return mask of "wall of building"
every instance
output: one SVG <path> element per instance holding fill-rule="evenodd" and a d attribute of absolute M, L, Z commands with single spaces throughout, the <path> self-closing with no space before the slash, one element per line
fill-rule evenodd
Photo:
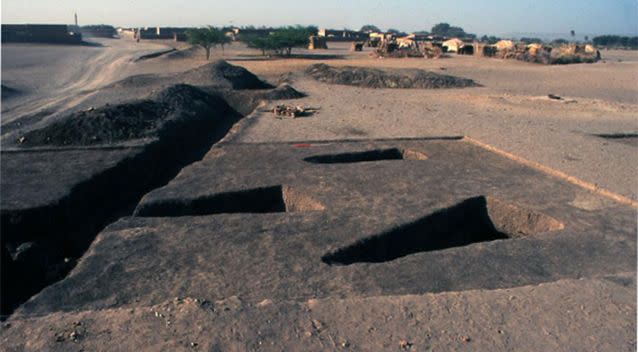
<path fill-rule="evenodd" d="M 82 42 L 82 37 L 80 33 L 74 32 L 70 32 L 66 25 L 23 24 L 15 25 L 4 24 L 1 26 L 2 30 L 2 42 L 21 42 L 44 43 L 53 43 L 78 44 Z"/>
<path fill-rule="evenodd" d="M 84 26 L 80 28 L 80 31 L 84 37 L 112 38 L 115 36 L 116 32 L 115 28 L 111 26 L 105 26 L 101 25 L 99 26 Z"/>

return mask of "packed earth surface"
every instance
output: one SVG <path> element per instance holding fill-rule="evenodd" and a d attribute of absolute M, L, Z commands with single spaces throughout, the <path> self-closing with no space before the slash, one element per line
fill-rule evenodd
<path fill-rule="evenodd" d="M 2 305 L 1 346 L 6 351 L 146 350 L 171 351 L 375 351 L 504 350 L 529 351 L 635 351 L 636 346 L 636 228 L 638 144 L 638 53 L 605 50 L 599 63 L 554 66 L 476 57 L 376 59 L 368 51 L 349 52 L 349 43 L 328 43 L 329 50 L 298 50 L 292 58 L 266 57 L 236 42 L 206 62 L 202 51 L 180 43 L 97 38 L 98 45 L 78 47 L 29 44 L 3 44 L 1 147 Z M 278 106 L 304 112 L 297 117 L 274 114 Z"/>

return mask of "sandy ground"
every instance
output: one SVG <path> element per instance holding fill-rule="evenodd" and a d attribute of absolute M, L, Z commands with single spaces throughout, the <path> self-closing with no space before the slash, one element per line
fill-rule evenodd
<path fill-rule="evenodd" d="M 450 350 L 636 350 L 636 301 L 635 273 L 609 273 L 611 277 L 570 280 L 503 290 L 483 290 L 409 296 L 392 296 L 306 302 L 267 302 L 254 308 L 232 298 L 214 304 L 222 308 L 210 311 L 197 304 L 171 307 L 173 313 L 159 312 L 175 302 L 157 307 L 53 314 L 40 319 L 41 325 L 26 319 L 3 324 L 2 340 L 12 339 L 15 350 L 70 349 L 85 336 L 91 336 L 83 347 L 100 350 L 107 343 L 116 343 L 114 349 L 141 349 L 252 350 Z M 410 90 L 372 89 L 327 85 L 296 74 L 292 78 L 294 86 L 310 96 L 294 103 L 322 107 L 313 117 L 279 121 L 267 113 L 255 113 L 244 122 L 238 143 L 466 135 L 633 199 L 638 199 L 637 158 L 635 139 L 603 139 L 592 134 L 638 133 L 638 52 L 602 52 L 604 61 L 592 65 L 543 66 L 519 62 L 456 56 L 437 60 L 403 59 L 372 59 L 365 53 L 350 53 L 344 43 L 322 53 L 299 51 L 322 57 L 264 60 L 256 52 L 235 44 L 222 56 L 274 83 L 284 74 L 301 72 L 306 66 L 316 63 L 393 68 L 420 68 L 473 79 L 483 87 L 458 90 Z M 102 47 L 74 47 L 23 45 L 3 45 L 2 83 L 23 92 L 2 102 L 2 124 L 26 118 L 38 112 L 70 108 L 105 85 L 132 74 L 178 72 L 204 64 L 200 56 L 171 59 L 167 56 L 135 63 L 135 57 L 166 48 L 166 43 L 135 43 L 122 40 L 101 40 Z M 209 332 L 223 331 L 234 338 L 217 345 Z M 113 341 L 111 336 L 140 336 L 123 342 Z M 555 102 L 546 98 L 550 92 L 566 98 Z M 172 328 L 163 318 L 172 314 Z M 193 327 L 192 320 L 208 322 Z M 22 338 L 27 344 L 15 344 Z"/>
<path fill-rule="evenodd" d="M 635 324 L 628 323 L 635 315 L 635 306 L 629 304 L 635 297 L 635 287 L 625 287 L 623 277 L 611 277 L 606 279 L 563 280 L 552 283 L 511 289 L 486 291 L 482 290 L 436 294 L 375 297 L 360 299 L 326 299 L 303 302 L 276 302 L 266 299 L 258 304 L 248 304 L 235 297 L 215 302 L 206 302 L 196 297 L 182 297 L 154 306 L 129 309 L 105 309 L 96 315 L 89 311 L 52 314 L 40 319 L 28 319 L 5 324 L 4 344 L 9 338 L 33 342 L 18 346 L 5 345 L 7 351 L 34 351 L 102 350 L 107 345 L 109 350 L 186 351 L 430 351 L 636 351 L 635 340 L 626 339 L 635 332 Z"/>
<path fill-rule="evenodd" d="M 638 180 L 636 173 L 638 154 L 634 144 L 591 136 L 595 134 L 638 133 L 638 52 L 603 52 L 604 62 L 590 65 L 545 66 L 512 61 L 457 56 L 447 59 L 432 60 L 410 59 L 374 59 L 359 55 L 348 60 L 326 60 L 327 64 L 402 68 L 409 67 L 426 69 L 473 79 L 484 87 L 459 90 L 438 90 L 370 89 L 342 86 L 336 87 L 301 77 L 294 86 L 310 95 L 299 103 L 323 108 L 315 118 L 281 121 L 259 116 L 243 141 L 258 142 L 281 140 L 318 140 L 352 138 L 370 138 L 465 135 L 634 199 L 638 199 Z M 279 74 L 298 71 L 313 63 L 307 60 L 235 62 L 258 74 L 274 79 Z M 565 101 L 552 101 L 546 97 L 549 93 L 563 96 Z"/>
<path fill-rule="evenodd" d="M 130 75 L 129 67 L 134 65 L 133 60 L 141 55 L 166 49 L 165 45 L 157 43 L 136 43 L 119 40 L 93 39 L 95 45 L 85 46 L 25 44 L 2 44 L 2 84 L 17 90 L 19 94 L 9 99 L 2 99 L 2 124 L 7 123 L 19 118 L 43 111 L 54 111 L 75 105 L 92 91 L 107 84 Z"/>
<path fill-rule="evenodd" d="M 638 52 L 603 51 L 603 62 L 564 66 L 545 66 L 514 61 L 457 56 L 435 60 L 409 59 L 373 59 L 366 53 L 350 53 L 347 43 L 335 43 L 326 51 L 298 50 L 299 55 L 313 55 L 314 59 L 287 59 L 265 60 L 255 51 L 238 44 L 214 52 L 214 57 L 225 58 L 275 83 L 282 74 L 301 71 L 309 65 L 320 61 L 328 64 L 397 68 L 420 68 L 474 79 L 484 87 L 458 90 L 367 89 L 323 84 L 301 77 L 294 85 L 310 95 L 298 103 L 321 107 L 322 111 L 313 118 L 284 121 L 273 120 L 266 115 L 258 117 L 243 141 L 250 142 L 456 135 L 466 135 L 636 200 L 638 196 L 636 139 L 602 139 L 592 134 L 638 134 Z M 134 42 L 122 40 L 98 40 L 102 47 L 3 45 L 2 83 L 25 92 L 2 103 L 2 124 L 40 112 L 73 106 L 95 92 L 96 88 L 133 74 L 178 72 L 204 64 L 202 54 L 175 59 L 163 57 L 135 63 L 131 60 L 146 53 L 162 50 L 175 43 Z M 551 101 L 545 97 L 550 93 L 565 97 L 564 102 Z"/>

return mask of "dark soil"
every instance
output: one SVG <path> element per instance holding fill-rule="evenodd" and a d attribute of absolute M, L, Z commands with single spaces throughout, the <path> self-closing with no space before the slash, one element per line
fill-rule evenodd
<path fill-rule="evenodd" d="M 19 94 L 20 92 L 19 90 L 12 88 L 3 84 L 1 86 L 1 95 L 2 99 L 7 99 L 15 96 Z"/>
<path fill-rule="evenodd" d="M 232 65 L 223 60 L 218 60 L 213 62 L 179 74 L 167 76 L 148 74 L 137 75 L 131 76 L 110 85 L 111 88 L 137 88 L 156 85 L 164 86 L 182 83 L 197 86 L 213 86 L 221 88 L 244 90 L 273 89 L 273 86 L 261 80 L 255 75 L 242 67 Z"/>
<path fill-rule="evenodd" d="M 149 54 L 143 55 L 134 60 L 137 62 L 155 58 L 171 53 L 175 52 L 178 50 L 174 48 L 170 49 L 156 52 Z"/>
<path fill-rule="evenodd" d="M 157 137 L 173 123 L 197 115 L 197 112 L 215 110 L 215 105 L 226 106 L 225 102 L 219 98 L 208 94 L 197 88 L 186 85 L 174 85 L 160 92 L 153 99 L 136 101 L 118 105 L 108 105 L 92 110 L 77 112 L 70 115 L 41 129 L 35 130 L 25 134 L 22 146 L 71 146 L 105 144 L 127 141 L 136 139 Z"/>
<path fill-rule="evenodd" d="M 142 74 L 130 76 L 107 86 L 107 88 L 116 88 L 120 89 L 125 88 L 135 88 L 139 87 L 153 85 L 151 84 L 161 83 L 166 79 L 158 75 L 154 74 Z"/>
<path fill-rule="evenodd" d="M 273 88 L 273 86 L 261 80 L 254 74 L 242 67 L 232 65 L 223 60 L 218 60 L 208 64 L 188 71 L 176 78 L 181 82 L 196 85 L 209 85 L 218 82 L 228 82 L 231 86 L 228 88 L 237 89 L 268 89 Z"/>
<path fill-rule="evenodd" d="M 343 67 L 332 67 L 325 64 L 316 64 L 306 68 L 306 73 L 315 79 L 325 83 L 356 86 L 370 88 L 412 88 L 427 89 L 454 88 L 475 87 L 479 85 L 472 80 L 448 75 L 444 75 L 417 69 L 398 69 L 386 70 L 370 68 L 345 66 Z"/>
<path fill-rule="evenodd" d="M 302 98 L 307 96 L 306 94 L 298 91 L 295 88 L 288 84 L 285 83 L 280 85 L 276 88 L 264 94 L 263 98 L 270 100 L 278 100 L 297 99 Z"/>

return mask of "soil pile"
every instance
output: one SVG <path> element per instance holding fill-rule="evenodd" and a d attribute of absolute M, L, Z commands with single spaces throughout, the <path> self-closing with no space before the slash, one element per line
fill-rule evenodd
<path fill-rule="evenodd" d="M 156 84 L 160 84 L 167 80 L 167 79 L 155 74 L 141 74 L 130 76 L 106 86 L 106 88 L 124 89 L 129 88 L 137 88 L 150 86 Z"/>
<path fill-rule="evenodd" d="M 343 67 L 333 67 L 323 64 L 316 64 L 306 68 L 306 73 L 315 79 L 324 83 L 356 86 L 370 88 L 412 88 L 427 89 L 454 88 L 475 87 L 479 85 L 472 80 L 448 75 L 444 75 L 417 69 L 401 69 L 385 70 L 370 68 L 345 66 Z"/>
<path fill-rule="evenodd" d="M 71 146 L 105 144 L 127 141 L 137 139 L 158 137 L 163 133 L 170 133 L 171 127 L 186 120 L 212 118 L 228 112 L 229 107 L 223 99 L 209 94 L 195 87 L 187 85 L 174 85 L 160 92 L 151 99 L 131 102 L 112 106 L 108 105 L 99 108 L 74 113 L 41 129 L 32 131 L 24 135 L 21 146 Z"/>
<path fill-rule="evenodd" d="M 6 99 L 10 98 L 19 94 L 19 92 L 18 90 L 2 84 L 1 87 L 1 95 L 2 99 Z"/>
<path fill-rule="evenodd" d="M 242 67 L 232 65 L 223 60 L 216 61 L 188 71 L 178 76 L 178 80 L 184 83 L 201 86 L 206 85 L 218 85 L 234 89 L 269 89 L 274 87 L 267 83 L 262 81 L 254 74 Z"/>
<path fill-rule="evenodd" d="M 278 100 L 297 99 L 302 98 L 307 96 L 306 94 L 298 91 L 290 85 L 286 83 L 279 85 L 276 89 L 271 90 L 264 94 L 264 99 L 271 100 Z"/>
<path fill-rule="evenodd" d="M 275 87 L 261 80 L 254 74 L 242 67 L 232 65 L 223 60 L 219 60 L 182 73 L 174 75 L 164 76 L 153 74 L 144 74 L 131 76 L 114 83 L 108 87 L 117 89 L 128 88 L 137 88 L 153 86 L 164 86 L 183 83 L 195 86 L 211 86 L 226 89 L 248 90 L 255 89 L 271 89 Z"/>
<path fill-rule="evenodd" d="M 203 50 L 197 47 L 193 46 L 185 49 L 174 51 L 163 56 L 163 59 L 168 60 L 173 60 L 190 59 L 203 56 Z"/>
<path fill-rule="evenodd" d="M 174 48 L 170 48 L 172 49 L 165 50 L 143 55 L 134 60 L 134 62 L 138 62 L 155 58 L 171 53 L 175 52 L 178 50 Z"/>

